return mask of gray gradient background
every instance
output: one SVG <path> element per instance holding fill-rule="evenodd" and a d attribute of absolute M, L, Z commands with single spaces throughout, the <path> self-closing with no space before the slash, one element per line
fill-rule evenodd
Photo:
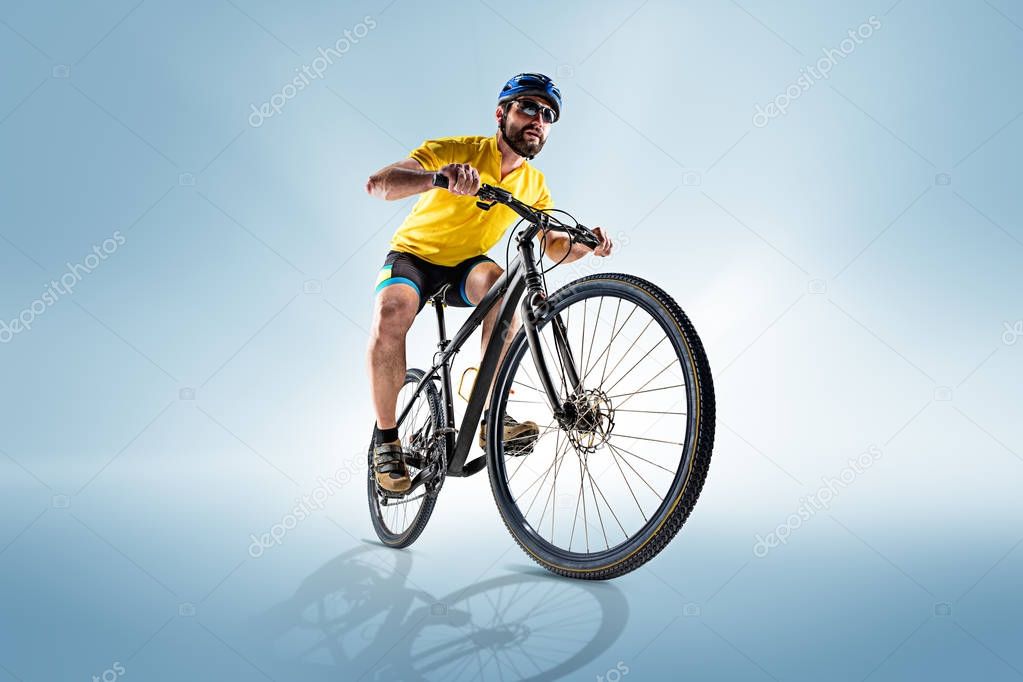
<path fill-rule="evenodd" d="M 61 680 L 124 677 L 142 680 L 515 679 L 523 676 L 621 679 L 1016 679 L 1023 676 L 1020 618 L 1023 342 L 1021 195 L 1023 7 L 1012 1 L 461 3 L 82 2 L 27 2 L 0 2 L 0 319 L 15 319 L 48 285 L 118 230 L 126 243 L 1 348 L 0 680 Z M 449 481 L 430 526 L 412 550 L 398 553 L 372 544 L 360 459 L 371 423 L 363 361 L 373 281 L 389 236 L 410 204 L 373 201 L 362 191 L 366 176 L 432 136 L 492 133 L 493 100 L 501 81 L 521 69 L 556 74 L 565 95 L 565 112 L 539 159 L 558 205 L 629 239 L 600 269 L 634 273 L 664 286 L 690 315 L 708 348 L 718 395 L 718 436 L 707 488 L 682 534 L 650 565 L 609 585 L 563 581 L 534 568 L 501 526 L 485 477 Z M 369 14 L 377 26 L 261 127 L 249 126 L 250 112 Z M 754 126 L 752 115 L 872 15 L 882 26 L 767 126 Z M 881 457 L 763 558 L 753 548 L 853 458 L 875 446 Z M 339 468 L 345 486 L 258 558 L 249 545 Z M 425 317 L 414 328 L 410 364 L 421 365 L 432 355 L 432 321 Z M 451 668 L 417 670 L 416 655 L 436 643 L 454 648 Z"/>

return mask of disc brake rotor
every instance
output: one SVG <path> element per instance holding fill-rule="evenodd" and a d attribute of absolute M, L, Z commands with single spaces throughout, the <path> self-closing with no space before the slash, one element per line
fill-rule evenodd
<path fill-rule="evenodd" d="M 576 395 L 566 405 L 567 417 L 563 425 L 570 441 L 579 452 L 592 453 L 603 447 L 614 429 L 614 408 L 608 396 L 600 389 L 590 389 Z"/>

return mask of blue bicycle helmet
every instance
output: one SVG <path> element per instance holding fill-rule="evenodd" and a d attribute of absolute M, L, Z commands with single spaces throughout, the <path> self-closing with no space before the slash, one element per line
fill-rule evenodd
<path fill-rule="evenodd" d="M 500 92 L 498 104 L 502 104 L 516 99 L 522 96 L 529 95 L 540 97 L 549 102 L 555 112 L 555 120 L 559 119 L 562 103 L 560 91 L 548 76 L 536 73 L 521 73 L 509 79 Z"/>

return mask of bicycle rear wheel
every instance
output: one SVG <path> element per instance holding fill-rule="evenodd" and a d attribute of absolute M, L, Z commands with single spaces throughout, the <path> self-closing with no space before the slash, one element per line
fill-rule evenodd
<path fill-rule="evenodd" d="M 533 420 L 541 431 L 528 455 L 506 452 L 498 431 L 488 435 L 488 467 L 492 491 L 505 524 L 519 545 L 539 564 L 558 574 L 585 579 L 609 579 L 632 571 L 658 554 L 681 528 L 697 500 L 707 474 L 713 444 L 715 407 L 711 374 L 701 342 L 686 315 L 669 295 L 641 278 L 619 274 L 600 274 L 574 281 L 553 294 L 536 325 L 544 360 L 559 395 L 559 417 L 548 403 L 523 328 L 514 336 L 496 380 L 489 422 L 499 424 L 511 409 L 517 421 Z M 573 364 L 578 383 L 571 380 Z"/>
<path fill-rule="evenodd" d="M 382 543 L 395 548 L 407 547 L 412 544 L 424 530 L 436 503 L 436 497 L 427 485 L 420 486 L 403 495 L 385 494 L 376 483 L 373 465 L 373 441 L 371 437 L 368 453 L 368 494 L 370 513 L 375 532 Z M 436 387 L 430 381 L 416 397 L 407 417 L 399 426 L 399 434 L 403 448 L 411 455 L 406 462 L 410 476 L 413 480 L 420 471 L 430 465 L 439 454 L 432 451 L 434 436 L 441 427 L 440 398 Z M 412 396 L 416 386 L 424 375 L 421 369 L 408 369 L 397 402 L 399 415 Z"/>

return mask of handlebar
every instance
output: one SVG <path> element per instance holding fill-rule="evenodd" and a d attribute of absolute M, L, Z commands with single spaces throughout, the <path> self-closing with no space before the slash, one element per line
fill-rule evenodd
<path fill-rule="evenodd" d="M 580 243 L 592 249 L 600 244 L 599 238 L 588 228 L 581 224 L 568 225 L 559 221 L 548 213 L 534 208 L 517 199 L 509 192 L 501 188 L 482 183 L 475 196 L 479 199 L 476 204 L 483 210 L 489 210 L 494 203 L 499 203 L 507 206 L 524 219 L 535 225 L 546 223 L 546 229 L 556 231 L 566 232 Z M 449 179 L 441 173 L 434 173 L 432 183 L 436 188 L 449 189 Z"/>

